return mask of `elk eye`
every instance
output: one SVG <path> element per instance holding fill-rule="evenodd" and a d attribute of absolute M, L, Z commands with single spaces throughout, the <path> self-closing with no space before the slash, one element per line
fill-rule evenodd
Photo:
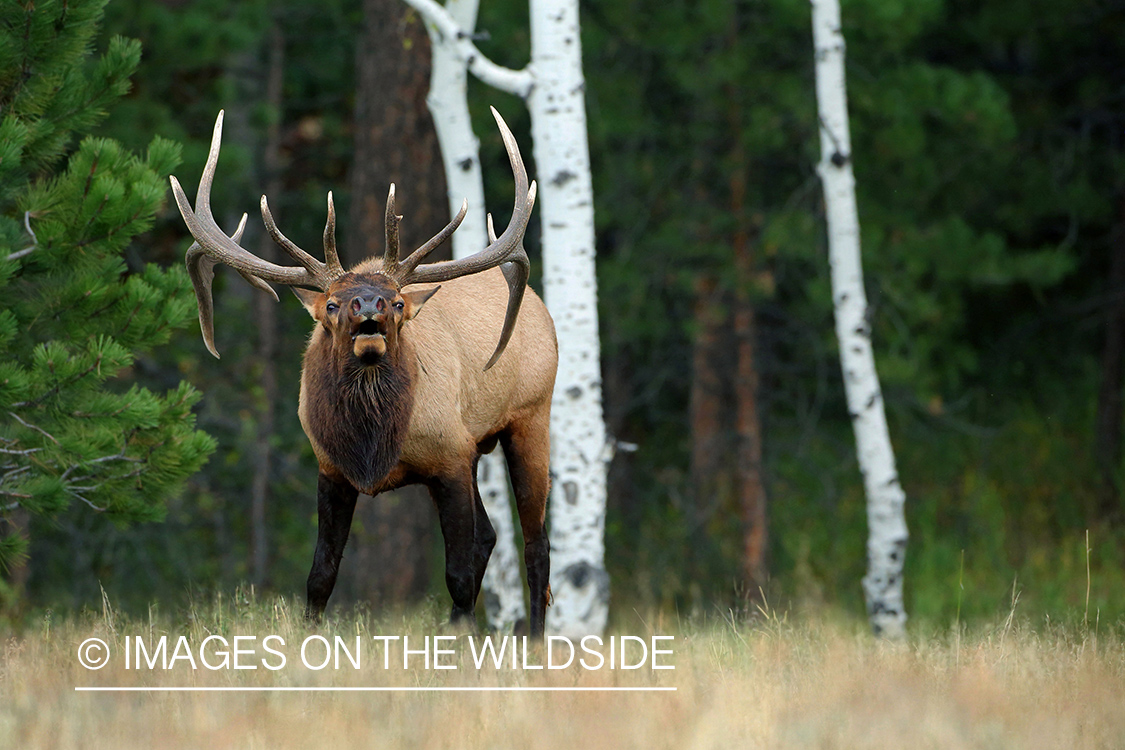
<path fill-rule="evenodd" d="M 395 309 L 401 312 L 404 308 L 404 302 L 402 301 L 398 301 L 394 303 L 394 305 Z"/>
<path fill-rule="evenodd" d="M 327 312 L 331 313 L 335 313 L 339 309 L 337 304 L 333 303 L 328 303 L 326 307 Z"/>

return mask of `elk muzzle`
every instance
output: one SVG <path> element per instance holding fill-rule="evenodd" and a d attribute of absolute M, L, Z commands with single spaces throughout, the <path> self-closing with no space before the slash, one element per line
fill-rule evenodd
<path fill-rule="evenodd" d="M 349 310 L 353 321 L 352 330 L 353 354 L 366 365 L 372 365 L 387 353 L 386 330 L 389 304 L 383 296 L 372 293 L 355 296 L 349 304 Z"/>

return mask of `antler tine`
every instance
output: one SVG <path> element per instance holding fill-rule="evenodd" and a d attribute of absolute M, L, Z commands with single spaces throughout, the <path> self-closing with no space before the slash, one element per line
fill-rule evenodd
<path fill-rule="evenodd" d="M 435 249 L 448 240 L 463 221 L 467 213 L 468 204 L 465 198 L 457 215 L 436 235 L 409 255 L 405 260 L 398 264 L 395 274 L 396 278 L 407 278 L 424 259 Z"/>
<path fill-rule="evenodd" d="M 333 198 L 333 193 L 329 190 L 327 199 L 328 209 L 327 219 L 323 237 L 324 248 L 326 264 L 330 273 L 335 274 L 343 274 L 343 269 L 337 251 L 335 237 L 336 221 Z"/>
<path fill-rule="evenodd" d="M 492 214 L 488 213 L 486 217 L 487 231 L 488 238 L 490 243 L 494 243 L 497 241 Z"/>
<path fill-rule="evenodd" d="M 391 183 L 386 204 L 385 221 L 385 232 L 386 244 L 383 261 L 385 269 L 389 271 L 396 268 L 399 260 L 400 251 L 399 244 L 399 222 L 403 217 L 396 214 L 395 195 L 395 184 Z"/>
<path fill-rule="evenodd" d="M 213 305 L 211 286 L 217 261 L 206 253 L 198 242 L 193 242 L 186 254 L 186 263 L 196 296 L 201 331 L 207 348 L 214 357 L 221 358 L 214 344 Z M 244 213 L 236 230 L 230 238 L 236 243 L 240 240 L 246 226 L 247 214 Z M 265 282 L 252 276 L 245 277 L 257 286 L 264 286 L 273 294 L 273 290 Z"/>
<path fill-rule="evenodd" d="M 294 260 L 301 264 L 313 278 L 317 279 L 316 283 L 319 287 L 322 278 L 326 276 L 327 265 L 319 261 L 287 238 L 276 225 L 268 206 L 267 196 L 263 195 L 260 200 L 260 209 L 264 224 L 271 238 L 280 247 Z"/>
<path fill-rule="evenodd" d="M 509 298 L 500 337 L 493 354 L 485 365 L 484 370 L 490 369 L 500 358 L 512 334 L 530 274 L 530 262 L 523 247 L 521 238 L 518 248 L 500 268 L 509 287 Z M 535 186 L 533 182 L 531 192 L 533 201 Z"/>

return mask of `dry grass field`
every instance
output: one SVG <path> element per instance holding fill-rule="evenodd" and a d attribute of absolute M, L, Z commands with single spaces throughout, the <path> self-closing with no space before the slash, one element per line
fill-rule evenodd
<path fill-rule="evenodd" d="M 389 670 L 376 636 L 409 635 L 412 649 L 426 635 L 442 634 L 436 609 L 407 617 L 376 619 L 360 613 L 342 615 L 315 632 L 303 628 L 294 602 L 251 603 L 221 598 L 174 617 L 153 613 L 146 619 L 125 618 L 107 606 L 103 612 L 58 623 L 47 619 L 5 639 L 0 665 L 0 747 L 9 748 L 380 748 L 619 748 L 1125 748 L 1125 642 L 1122 625 L 1081 628 L 1022 624 L 1016 616 L 980 631 L 919 636 L 901 645 L 876 642 L 858 622 L 765 615 L 742 625 L 717 620 L 700 627 L 657 618 L 617 631 L 618 635 L 673 635 L 672 655 L 659 658 L 676 669 L 590 670 L 575 665 L 563 670 L 475 667 L 465 634 L 453 634 L 438 662 L 458 669 L 425 669 L 418 654 L 405 671 L 393 640 Z M 599 692 L 529 691 L 77 692 L 76 686 L 289 688 L 674 687 L 675 691 Z M 362 640 L 359 670 L 344 658 L 340 668 L 309 669 L 300 660 L 300 645 L 310 634 Z M 124 648 L 142 638 L 151 657 L 161 635 L 168 635 L 166 658 L 184 635 L 182 650 L 169 669 L 124 667 Z M 92 636 L 104 639 L 112 655 L 104 668 L 90 672 L 78 662 L 79 645 Z M 221 664 L 221 641 L 202 642 L 215 635 L 226 638 L 230 660 L 236 635 L 256 637 L 240 641 L 239 665 L 258 669 L 207 669 L 197 661 Z M 315 666 L 327 653 L 315 638 L 305 656 Z M 269 644 L 287 660 L 279 670 L 280 658 L 263 649 L 266 634 L 280 637 Z M 528 654 L 528 665 L 542 664 L 543 652 Z"/>

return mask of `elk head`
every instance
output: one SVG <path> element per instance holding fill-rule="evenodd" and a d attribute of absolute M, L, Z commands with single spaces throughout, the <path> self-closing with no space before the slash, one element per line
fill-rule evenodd
<path fill-rule="evenodd" d="M 374 366 L 382 361 L 389 351 L 393 354 L 397 349 L 398 338 L 403 324 L 417 315 L 423 305 L 440 287 L 415 291 L 400 291 L 394 281 L 380 274 L 347 273 L 335 281 L 325 293 L 298 288 L 293 289 L 310 315 L 322 326 L 329 337 L 335 361 L 349 361 L 350 357 L 357 366 Z"/>
<path fill-rule="evenodd" d="M 220 150 L 223 111 L 217 117 L 208 158 L 200 182 L 194 210 L 175 176 L 170 179 L 177 205 L 195 241 L 188 251 L 186 261 L 197 299 L 201 329 L 208 350 L 218 358 L 214 342 L 211 284 L 217 262 L 233 267 L 251 284 L 278 299 L 269 282 L 290 286 L 316 321 L 330 333 L 334 350 L 361 366 L 373 366 L 395 351 L 402 325 L 418 313 L 425 301 L 439 289 L 403 290 L 408 285 L 437 283 L 500 266 L 509 287 L 507 310 L 498 343 L 485 369 L 490 368 L 501 356 L 513 330 L 529 274 L 529 262 L 522 243 L 536 195 L 536 183 L 530 183 L 516 141 L 498 112 L 492 107 L 515 176 L 515 201 L 512 219 L 502 235 L 496 237 L 489 214 L 489 246 L 473 255 L 459 260 L 421 264 L 430 253 L 451 236 L 466 215 L 467 203 L 444 229 L 404 259 L 399 258 L 398 224 L 402 217 L 395 214 L 394 185 L 390 188 L 386 212 L 386 249 L 381 259 L 370 258 L 348 272 L 341 265 L 335 243 L 335 215 L 332 194 L 328 193 L 328 217 L 323 236 L 325 262 L 321 262 L 289 240 L 278 229 L 263 195 L 260 209 L 268 234 L 299 266 L 280 266 L 257 257 L 238 245 L 247 220 L 244 214 L 235 233 L 228 236 L 217 226 L 208 201 Z"/>

